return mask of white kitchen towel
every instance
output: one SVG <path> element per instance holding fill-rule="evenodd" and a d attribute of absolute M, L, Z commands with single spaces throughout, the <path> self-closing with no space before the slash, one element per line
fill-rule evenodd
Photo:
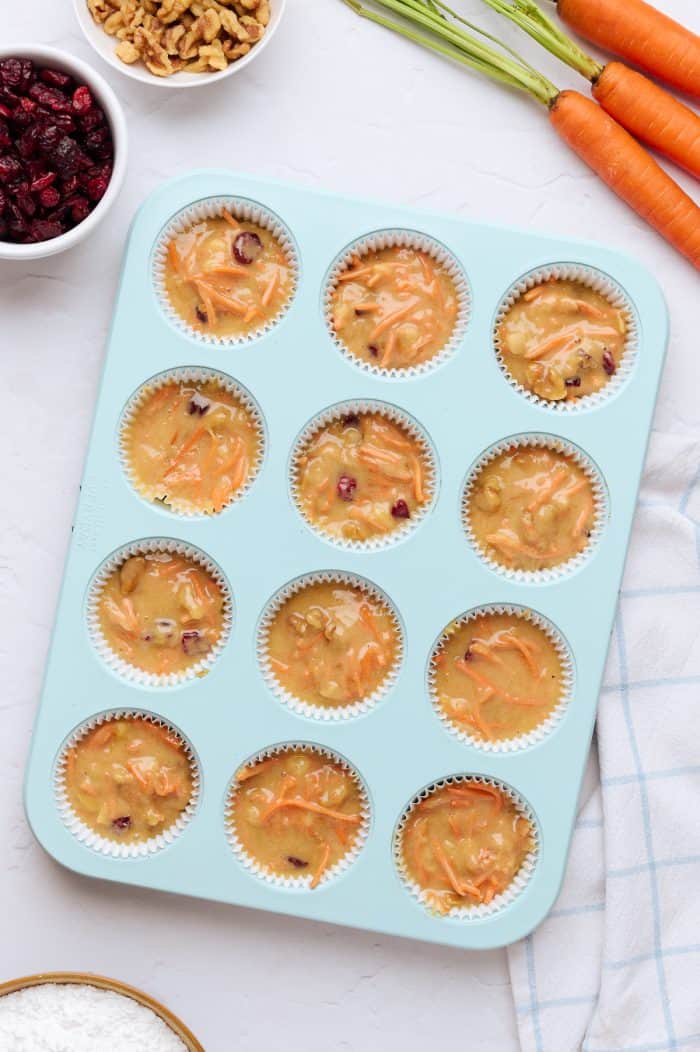
<path fill-rule="evenodd" d="M 550 915 L 531 936 L 509 948 L 509 964 L 521 1045 L 524 1052 L 660 1052 L 667 1050 L 700 1048 L 700 436 L 652 433 L 652 437 L 599 707 L 597 729 L 600 784 L 580 809 L 563 889 Z"/>

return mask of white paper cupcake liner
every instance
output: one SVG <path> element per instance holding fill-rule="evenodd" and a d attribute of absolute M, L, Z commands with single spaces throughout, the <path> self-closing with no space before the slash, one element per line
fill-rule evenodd
<path fill-rule="evenodd" d="M 639 325 L 637 315 L 630 299 L 619 284 L 606 274 L 596 268 L 580 264 L 560 263 L 542 266 L 524 275 L 509 288 L 498 307 L 493 328 L 493 338 L 496 357 L 504 376 L 510 385 L 533 405 L 555 412 L 568 413 L 594 409 L 618 393 L 628 380 L 635 366 L 639 347 Z M 551 279 L 571 280 L 579 282 L 601 294 L 615 307 L 623 310 L 626 322 L 626 336 L 624 353 L 615 373 L 600 391 L 577 398 L 558 401 L 545 399 L 524 387 L 511 375 L 501 354 L 499 336 L 499 327 L 508 310 L 527 291 L 536 285 Z"/>
<path fill-rule="evenodd" d="M 276 593 L 267 604 L 259 623 L 257 635 L 257 648 L 260 667 L 266 685 L 281 703 L 300 716 L 329 722 L 348 720 L 368 713 L 383 699 L 396 683 L 403 658 L 404 640 L 403 626 L 396 608 L 387 595 L 367 579 L 354 574 L 336 571 L 325 571 L 306 575 L 287 584 Z M 352 704 L 340 706 L 324 706 L 311 703 L 297 697 L 283 687 L 272 670 L 268 650 L 270 629 L 277 614 L 288 600 L 313 585 L 321 583 L 334 583 L 355 587 L 384 606 L 390 615 L 396 635 L 396 657 L 380 686 L 369 696 Z"/>
<path fill-rule="evenodd" d="M 53 777 L 55 799 L 61 819 L 66 827 L 83 845 L 100 854 L 115 859 L 136 859 L 150 856 L 175 842 L 183 832 L 197 811 L 200 795 L 200 771 L 197 759 L 189 741 L 170 721 L 148 712 L 134 709 L 121 709 L 98 714 L 85 721 L 76 728 L 62 745 L 56 761 Z M 172 825 L 147 840 L 136 843 L 125 843 L 103 836 L 87 825 L 72 808 L 65 783 L 66 764 L 69 751 L 91 731 L 102 724 L 116 720 L 137 718 L 168 729 L 182 742 L 184 752 L 190 763 L 193 784 L 192 795 L 187 806 Z"/>
<path fill-rule="evenodd" d="M 404 411 L 388 403 L 374 400 L 351 400 L 331 406 L 310 420 L 295 440 L 289 464 L 289 474 L 292 499 L 300 515 L 314 533 L 329 543 L 343 550 L 362 552 L 375 551 L 392 546 L 402 540 L 419 526 L 434 507 L 438 489 L 438 457 L 432 442 L 424 428 Z M 333 536 L 318 525 L 310 521 L 305 514 L 298 496 L 297 488 L 299 481 L 299 459 L 306 449 L 307 445 L 319 430 L 349 414 L 379 414 L 402 428 L 418 445 L 423 458 L 424 482 L 427 499 L 407 520 L 400 520 L 401 524 L 387 533 L 360 541 Z"/>
<path fill-rule="evenodd" d="M 270 210 L 252 200 L 233 196 L 217 196 L 198 201 L 177 213 L 160 232 L 153 251 L 152 266 L 152 278 L 157 298 L 165 315 L 174 327 L 199 343 L 221 347 L 242 346 L 252 343 L 271 330 L 280 322 L 289 309 L 295 296 L 299 280 L 299 255 L 293 236 L 283 221 Z M 293 276 L 289 296 L 274 317 L 265 321 L 244 335 L 236 336 L 218 336 L 200 331 L 183 319 L 173 308 L 168 297 L 165 281 L 168 242 L 175 236 L 202 220 L 220 217 L 224 208 L 239 221 L 252 223 L 270 232 L 283 249 Z"/>
<path fill-rule="evenodd" d="M 386 379 L 405 380 L 426 375 L 444 364 L 457 350 L 464 338 L 471 312 L 471 293 L 464 269 L 453 253 L 433 238 L 416 231 L 401 229 L 388 229 L 378 231 L 355 240 L 336 257 L 325 279 L 323 298 L 323 308 L 326 325 L 332 340 L 345 359 L 365 373 Z M 458 300 L 458 309 L 452 334 L 442 349 L 430 359 L 415 366 L 384 368 L 376 364 L 360 359 L 351 353 L 335 332 L 332 322 L 333 296 L 339 277 L 348 267 L 353 257 L 359 257 L 391 247 L 406 247 L 425 252 L 443 266 L 454 282 Z"/>
<path fill-rule="evenodd" d="M 508 754 L 536 745 L 549 735 L 561 720 L 572 698 L 574 681 L 574 665 L 572 653 L 561 632 L 545 617 L 529 608 L 510 604 L 490 604 L 475 608 L 457 618 L 441 632 L 431 651 L 427 672 L 427 684 L 434 711 L 446 729 L 464 743 L 489 753 Z M 453 634 L 452 629 L 456 630 L 472 621 L 489 614 L 514 616 L 529 622 L 542 630 L 555 648 L 561 667 L 561 694 L 556 706 L 535 728 L 523 734 L 510 738 L 491 741 L 472 734 L 448 715 L 440 704 L 438 694 L 433 660 Z"/>
<path fill-rule="evenodd" d="M 395 829 L 393 841 L 394 862 L 401 881 L 417 902 L 437 919 L 478 920 L 491 916 L 509 906 L 522 892 L 529 882 L 535 870 L 539 853 L 539 833 L 534 814 L 529 806 L 517 792 L 501 781 L 486 776 L 461 774 L 449 776 L 434 782 L 417 793 L 404 810 Z M 513 802 L 519 814 L 530 822 L 532 830 L 533 847 L 508 887 L 488 904 L 454 907 L 442 915 L 430 905 L 430 894 L 411 878 L 404 864 L 402 848 L 403 834 L 407 820 L 415 806 L 435 791 L 449 785 L 457 786 L 467 782 L 475 782 L 499 789 Z"/>
<path fill-rule="evenodd" d="M 220 514 L 232 505 L 241 501 L 250 490 L 260 471 L 265 456 L 266 432 L 262 411 L 248 390 L 228 375 L 213 369 L 196 367 L 185 367 L 165 371 L 144 382 L 132 395 L 125 406 L 120 419 L 118 445 L 121 465 L 127 479 L 134 490 L 141 498 L 175 515 L 191 518 L 210 518 Z M 139 409 L 156 390 L 168 384 L 203 383 L 212 382 L 236 398 L 249 414 L 257 429 L 259 441 L 258 455 L 250 470 L 248 479 L 238 488 L 224 507 L 218 512 L 209 513 L 191 508 L 187 502 L 174 498 L 165 503 L 157 495 L 159 487 L 146 485 L 140 481 L 130 462 L 128 440 L 129 429 Z"/>
<path fill-rule="evenodd" d="M 478 558 L 492 571 L 512 581 L 529 584 L 543 584 L 553 582 L 578 570 L 590 557 L 599 543 L 609 518 L 609 498 L 607 486 L 599 469 L 583 451 L 573 444 L 555 435 L 540 433 L 524 433 L 501 440 L 486 450 L 470 468 L 464 485 L 462 504 L 462 522 L 469 543 Z M 485 553 L 473 531 L 470 520 L 469 500 L 473 489 L 483 468 L 501 454 L 516 447 L 524 448 L 533 446 L 550 449 L 570 456 L 583 471 L 591 484 L 595 513 L 593 528 L 586 547 L 565 562 L 536 571 L 516 569 L 505 566 Z"/>
<path fill-rule="evenodd" d="M 313 873 L 296 876 L 282 876 L 271 871 L 247 853 L 237 834 L 232 807 L 233 797 L 238 787 L 235 772 L 228 786 L 225 801 L 225 823 L 227 839 L 238 861 L 247 871 L 272 887 L 297 891 L 313 891 L 336 879 L 350 869 L 359 856 L 368 838 L 371 821 L 371 813 L 369 795 L 364 781 L 357 770 L 344 758 L 330 749 L 315 744 L 303 742 L 288 742 L 271 746 L 258 752 L 240 764 L 236 771 L 273 756 L 295 751 L 301 751 L 315 754 L 340 765 L 353 779 L 361 792 L 363 803 L 360 823 L 355 841 L 344 856 L 323 873 L 316 889 L 309 888 L 313 878 Z"/>
<path fill-rule="evenodd" d="M 225 647 L 231 632 L 233 613 L 233 602 L 230 587 L 221 569 L 200 549 L 180 541 L 162 538 L 151 538 L 129 543 L 108 556 L 95 573 L 88 588 L 86 603 L 86 613 L 88 633 L 97 654 L 109 669 L 122 678 L 137 686 L 164 688 L 177 686 L 190 680 L 205 675 L 211 668 Z M 99 603 L 103 587 L 112 572 L 121 566 L 126 559 L 134 555 L 152 554 L 158 552 L 177 554 L 192 560 L 208 572 L 220 588 L 223 600 L 221 634 L 210 652 L 182 672 L 165 674 L 149 673 L 127 662 L 112 650 L 102 631 L 99 616 Z"/>

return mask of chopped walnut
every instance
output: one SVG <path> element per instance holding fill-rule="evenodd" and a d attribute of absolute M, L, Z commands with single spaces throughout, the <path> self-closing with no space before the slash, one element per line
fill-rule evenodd
<path fill-rule="evenodd" d="M 154 76 L 167 77 L 181 70 L 192 73 L 220 71 L 247 54 L 263 35 L 270 18 L 269 0 L 85 0 L 95 22 L 118 41 L 115 51 L 118 58 L 127 65 L 141 61 Z"/>

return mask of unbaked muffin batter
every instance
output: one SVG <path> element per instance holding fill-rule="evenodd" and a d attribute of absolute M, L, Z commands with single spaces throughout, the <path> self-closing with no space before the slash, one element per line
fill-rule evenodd
<path fill-rule="evenodd" d="M 624 311 L 614 306 L 601 294 L 581 282 L 559 279 L 553 279 L 535 286 L 521 295 L 506 313 L 499 327 L 498 336 L 502 359 L 511 376 L 526 389 L 546 400 L 574 400 L 601 390 L 618 370 L 624 353 L 627 327 Z"/>
<path fill-rule="evenodd" d="M 409 247 L 393 246 L 355 257 L 340 275 L 332 296 L 332 325 L 337 336 L 354 357 L 385 369 L 403 369 L 415 366 L 434 358 L 448 342 L 454 329 L 458 308 L 458 298 L 454 281 L 443 264 L 424 251 Z"/>
<path fill-rule="evenodd" d="M 517 445 L 499 454 L 482 468 L 469 495 L 467 511 L 469 524 L 479 546 L 486 555 L 505 567 L 526 571 L 537 571 L 566 562 L 586 547 L 597 517 L 591 480 L 570 454 L 537 446 Z"/>
<path fill-rule="evenodd" d="M 400 846 L 403 865 L 409 878 L 426 893 L 427 905 L 443 915 L 453 909 L 487 904 L 510 885 L 533 846 L 533 832 L 531 822 L 521 815 L 512 800 L 499 788 L 475 780 L 462 782 L 434 789 L 411 810 L 402 832 Z"/>
<path fill-rule="evenodd" d="M 297 498 L 306 519 L 332 538 L 361 541 L 387 534 L 405 525 L 429 500 L 430 494 L 426 480 L 427 464 L 422 446 L 403 426 L 376 413 L 349 413 L 318 429 L 307 443 L 297 462 Z"/>
<path fill-rule="evenodd" d="M 308 585 L 285 601 L 274 617 L 268 633 L 267 653 L 272 671 L 280 686 L 296 698 L 325 708 L 341 708 L 370 697 L 383 683 L 395 663 L 397 650 L 395 621 L 385 603 L 351 583 L 319 582 Z"/>
<path fill-rule="evenodd" d="M 125 438 L 128 462 L 137 488 L 150 499 L 161 501 L 181 511 L 212 513 L 220 512 L 250 478 L 259 458 L 261 440 L 257 421 L 237 396 L 213 380 L 202 382 L 170 382 L 154 388 L 140 403 L 126 427 Z"/>
<path fill-rule="evenodd" d="M 98 603 L 99 620 L 103 635 L 110 648 L 127 663 L 146 672 L 160 675 L 183 672 L 206 657 L 220 638 L 223 628 L 224 604 L 221 589 L 208 571 L 192 560 L 182 555 L 163 551 L 130 557 L 109 575 L 101 590 Z"/>
<path fill-rule="evenodd" d="M 434 691 L 438 707 L 456 727 L 483 741 L 495 741 L 517 737 L 534 729 L 550 715 L 562 697 L 562 666 L 556 647 L 543 629 L 526 618 L 507 613 L 486 613 L 467 621 L 454 623 L 446 631 L 432 660 Z"/>
<path fill-rule="evenodd" d="M 230 802 L 230 819 L 244 851 L 270 873 L 281 876 L 311 876 L 310 887 L 315 888 L 327 872 L 353 848 L 362 825 L 364 797 L 357 779 L 340 763 L 310 750 L 295 749 L 262 759 L 238 771 Z"/>
<path fill-rule="evenodd" d="M 125 717 L 106 721 L 87 733 L 67 752 L 64 779 L 67 796 L 73 810 L 83 823 L 107 839 L 128 843 L 137 843 L 153 838 L 173 825 L 189 804 L 193 790 L 191 764 L 182 741 L 172 730 L 140 717 Z"/>
<path fill-rule="evenodd" d="M 270 231 L 252 222 L 239 221 L 224 210 L 220 217 L 204 219 L 174 236 L 169 244 L 165 272 L 165 286 L 170 303 L 180 318 L 193 328 L 207 334 L 222 337 L 240 337 L 260 328 L 264 323 L 275 318 L 290 297 L 293 286 L 293 270 L 282 246 Z"/>

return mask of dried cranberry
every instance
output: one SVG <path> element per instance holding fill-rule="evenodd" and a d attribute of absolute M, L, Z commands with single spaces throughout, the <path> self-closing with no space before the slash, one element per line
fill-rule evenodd
<path fill-rule="evenodd" d="M 232 248 L 234 257 L 238 263 L 245 265 L 249 265 L 255 262 L 259 258 L 263 251 L 263 245 L 259 236 L 255 232 L 244 231 L 237 235 L 233 242 Z"/>
<path fill-rule="evenodd" d="M 131 827 L 131 819 L 128 815 L 115 818 L 112 822 L 112 827 L 121 832 L 126 831 Z"/>
<path fill-rule="evenodd" d="M 376 358 L 379 354 L 379 350 L 377 346 L 373 344 L 368 345 L 368 350 L 371 356 Z"/>
<path fill-rule="evenodd" d="M 79 186 L 79 180 L 77 175 L 73 175 L 63 180 L 62 189 L 64 194 L 68 196 L 75 193 Z"/>
<path fill-rule="evenodd" d="M 64 226 L 59 222 L 52 219 L 35 219 L 31 225 L 31 236 L 33 241 L 43 241 L 52 239 L 64 233 Z"/>
<path fill-rule="evenodd" d="M 62 137 L 61 129 L 57 127 L 54 123 L 49 124 L 44 124 L 40 126 L 36 134 L 36 139 L 38 147 L 45 153 L 50 153 L 55 150 Z"/>
<path fill-rule="evenodd" d="M 90 202 L 85 198 L 80 196 L 75 198 L 71 204 L 71 214 L 73 219 L 76 224 L 85 219 L 92 209 Z"/>
<path fill-rule="evenodd" d="M 410 511 L 407 502 L 403 499 L 398 499 L 391 508 L 391 514 L 394 518 L 401 519 L 406 519 L 410 518 Z"/>
<path fill-rule="evenodd" d="M 8 58 L 0 62 L 0 80 L 5 87 L 10 88 L 18 88 L 22 86 L 24 79 L 24 73 L 21 60 L 14 58 Z"/>
<path fill-rule="evenodd" d="M 0 182 L 9 185 L 18 182 L 22 175 L 23 169 L 19 159 L 10 154 L 5 154 L 0 157 Z"/>
<path fill-rule="evenodd" d="M 581 386 L 581 376 L 575 376 L 565 379 L 565 386 L 570 387 L 576 387 L 576 388 Z"/>
<path fill-rule="evenodd" d="M 200 416 L 204 415 L 209 409 L 212 402 L 198 392 L 196 392 L 189 401 L 188 406 L 188 411 L 190 415 L 198 414 Z"/>
<path fill-rule="evenodd" d="M 181 633 L 181 645 L 184 652 L 187 656 L 195 655 L 206 654 L 211 648 L 207 639 L 197 630 L 188 630 Z"/>
<path fill-rule="evenodd" d="M 61 196 L 58 190 L 52 186 L 48 186 L 40 192 L 39 199 L 41 206 L 46 209 L 51 209 L 57 206 L 61 200 Z"/>
<path fill-rule="evenodd" d="M 199 321 L 204 324 L 207 323 L 208 319 L 206 312 L 201 306 L 197 305 L 195 309 L 196 316 Z"/>
<path fill-rule="evenodd" d="M 7 120 L 11 119 L 13 116 L 13 111 L 7 106 L 0 102 L 0 117 L 1 117 Z"/>
<path fill-rule="evenodd" d="M 30 185 L 30 191 L 33 193 L 39 193 L 52 185 L 56 179 L 56 173 L 49 171 L 34 179 Z"/>
<path fill-rule="evenodd" d="M 63 113 L 70 112 L 72 107 L 71 102 L 62 90 L 51 87 L 40 82 L 36 82 L 29 87 L 29 95 L 31 99 L 55 113 Z"/>
<path fill-rule="evenodd" d="M 88 180 L 86 188 L 90 199 L 96 202 L 100 200 L 104 195 L 109 184 L 109 179 L 99 175 Z"/>
<path fill-rule="evenodd" d="M 73 110 L 76 114 L 81 115 L 86 113 L 93 108 L 93 102 L 89 87 L 82 85 L 75 89 L 72 98 L 72 106 Z"/>
<path fill-rule="evenodd" d="M 88 132 L 98 127 L 104 123 L 104 115 L 99 109 L 93 108 L 80 116 L 80 124 L 83 131 Z"/>
<path fill-rule="evenodd" d="M 356 413 L 349 413 L 343 417 L 342 423 L 344 427 L 349 428 L 358 428 L 360 425 L 360 416 Z"/>
<path fill-rule="evenodd" d="M 40 71 L 39 76 L 44 83 L 56 88 L 65 89 L 69 87 L 72 83 L 72 77 L 64 72 L 49 68 Z"/>
<path fill-rule="evenodd" d="M 35 215 L 37 206 L 32 196 L 27 190 L 17 193 L 15 198 L 17 205 L 25 215 L 31 218 Z"/>
<path fill-rule="evenodd" d="M 603 351 L 602 358 L 602 366 L 607 375 L 611 376 L 615 374 L 616 370 L 616 363 L 614 357 L 610 351 L 606 349 Z"/>
<path fill-rule="evenodd" d="M 464 661 L 472 661 L 474 656 L 470 646 L 468 646 L 464 653 L 463 658 Z"/>
<path fill-rule="evenodd" d="M 73 139 L 67 135 L 63 135 L 59 140 L 51 155 L 51 160 L 59 172 L 63 176 L 69 176 L 76 173 L 80 164 L 81 153 L 80 149 Z"/>
<path fill-rule="evenodd" d="M 0 115 L 0 148 L 4 149 L 12 144 L 12 137 L 11 139 L 9 128 L 5 120 Z"/>
<path fill-rule="evenodd" d="M 338 478 L 337 485 L 337 492 L 340 499 L 348 502 L 354 500 L 354 494 L 358 484 L 356 479 L 347 475 L 342 475 Z"/>
<path fill-rule="evenodd" d="M 37 130 L 35 124 L 31 123 L 17 140 L 17 151 L 23 159 L 28 160 L 36 155 L 37 151 Z"/>
<path fill-rule="evenodd" d="M 303 860 L 296 856 L 290 855 L 286 857 L 286 861 L 294 867 L 298 869 L 305 868 L 309 865 L 308 861 Z"/>

